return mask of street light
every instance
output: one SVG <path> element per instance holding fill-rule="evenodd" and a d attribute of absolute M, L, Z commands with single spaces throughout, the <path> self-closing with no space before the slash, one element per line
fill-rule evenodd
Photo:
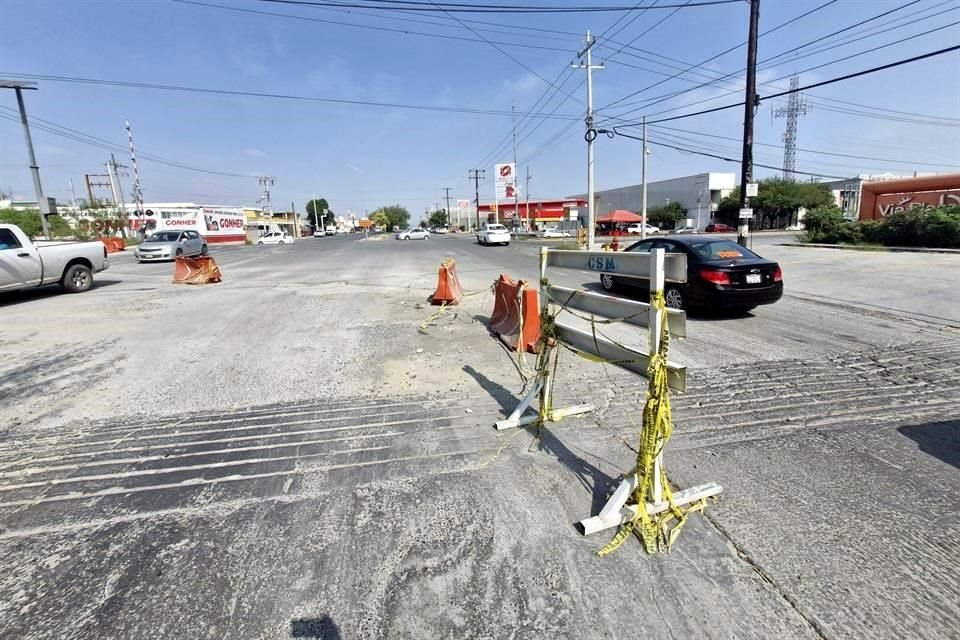
<path fill-rule="evenodd" d="M 46 215 L 51 213 L 50 204 L 44 197 L 37 163 L 34 151 L 22 94 L 22 90 L 37 90 L 36 83 L 11 80 L 0 80 L 0 88 L 15 89 L 21 121 L 23 127 L 35 192 L 38 204 L 43 232 L 45 237 L 50 238 L 50 229 Z"/>

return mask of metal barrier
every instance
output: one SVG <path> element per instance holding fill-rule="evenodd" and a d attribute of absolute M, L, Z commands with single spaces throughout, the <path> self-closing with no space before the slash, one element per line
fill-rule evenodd
<path fill-rule="evenodd" d="M 683 283 L 687 277 L 686 255 L 677 253 L 666 254 L 662 248 L 647 252 L 614 253 L 597 251 L 570 251 L 541 248 L 540 259 L 541 346 L 537 362 L 537 376 L 531 388 L 509 417 L 494 425 L 500 430 L 533 424 L 539 424 L 593 411 L 595 406 L 587 404 L 558 409 L 552 407 L 553 368 L 558 348 L 564 348 L 590 359 L 609 363 L 647 378 L 652 355 L 661 354 L 661 336 L 686 337 L 686 312 L 663 308 L 664 281 Z M 650 304 L 551 284 L 547 275 L 550 268 L 571 269 L 650 280 Z M 664 438 L 657 442 L 648 495 L 641 497 L 648 515 L 655 515 L 715 496 L 723 490 L 719 485 L 711 483 L 674 493 L 662 486 L 662 447 Z M 580 522 L 584 535 L 636 521 L 641 498 L 637 495 L 639 470 L 635 469 L 623 481 L 598 515 Z M 615 322 L 648 328 L 649 352 L 625 346 L 599 332 L 596 326 Z M 686 368 L 668 361 L 666 365 L 666 386 L 661 393 L 666 398 L 667 389 L 683 392 L 686 387 Z M 590 322 L 592 331 L 588 332 L 564 322 L 566 314 Z M 537 416 L 524 414 L 539 394 L 539 410 Z M 626 504 L 631 496 L 637 497 L 635 506 Z"/>

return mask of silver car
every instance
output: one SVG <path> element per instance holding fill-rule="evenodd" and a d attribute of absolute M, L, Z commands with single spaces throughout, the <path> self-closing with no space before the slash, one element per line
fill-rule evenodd
<path fill-rule="evenodd" d="M 138 262 L 172 260 L 179 256 L 207 255 L 207 245 L 204 239 L 198 232 L 190 230 L 182 231 L 157 231 L 150 236 L 134 250 L 134 255 Z"/>

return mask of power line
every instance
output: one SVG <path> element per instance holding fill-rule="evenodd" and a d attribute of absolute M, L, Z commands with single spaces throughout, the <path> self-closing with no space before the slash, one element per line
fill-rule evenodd
<path fill-rule="evenodd" d="M 603 110 L 620 103 L 668 81 L 693 69 L 702 67 L 706 64 L 714 60 L 734 51 L 747 44 L 745 41 L 712 56 L 696 64 L 690 65 L 687 69 L 672 76 L 666 79 L 662 80 L 626 95 L 598 109 L 598 111 Z M 837 2 L 839 0 L 828 0 L 827 2 L 797 16 L 771 29 L 761 33 L 759 38 L 774 32 L 825 8 Z"/>
<path fill-rule="evenodd" d="M 895 8 L 857 22 L 853 24 L 788 50 L 764 59 L 760 63 L 767 63 L 788 54 L 797 52 L 806 48 L 824 39 L 831 37 L 858 27 L 870 22 L 904 9 L 920 1 L 921 0 L 912 0 L 905 4 Z M 662 95 L 652 99 L 648 100 L 631 103 L 622 106 L 630 106 L 639 104 L 642 102 L 641 106 L 621 113 L 616 116 L 621 118 L 626 115 L 645 109 L 654 104 L 660 103 L 677 96 L 701 88 L 714 85 L 719 81 L 733 77 L 746 70 L 742 68 L 736 71 L 728 73 L 707 82 L 685 89 Z M 668 78 L 664 80 L 649 86 L 626 97 L 633 97 L 639 93 L 664 83 L 672 78 Z M 798 17 L 794 20 L 798 19 L 828 6 L 831 2 L 815 8 Z M 673 108 L 673 110 L 716 99 L 716 97 Z M 775 28 L 761 34 L 761 37 L 770 33 L 784 26 L 789 23 L 785 23 Z M 723 95 L 730 95 L 734 93 L 740 93 L 739 89 Z M 838 44 L 829 48 L 835 48 L 844 44 Z M 700 63 L 695 67 L 701 67 L 705 63 Z M 776 81 L 771 81 L 762 84 L 769 84 Z M 836 63 L 840 61 L 834 61 L 828 64 Z M 823 49 L 818 52 L 822 52 L 828 49 Z M 785 76 L 777 80 L 789 77 Z M 721 54 L 710 59 L 714 59 Z M 739 48 L 742 44 L 735 48 Z"/>
<path fill-rule="evenodd" d="M 273 12 L 202 2 L 194 0 L 170 0 L 173 2 L 235 12 L 268 16 L 302 21 L 313 22 L 364 29 L 402 34 L 453 40 L 461 42 L 474 42 L 490 44 L 489 40 L 477 38 L 467 38 L 457 35 L 434 33 L 405 29 L 363 24 Z M 534 44 L 496 41 L 496 45 L 552 51 L 567 51 L 567 49 Z M 437 23 L 428 23 L 444 28 L 451 28 L 451 27 Z"/>
<path fill-rule="evenodd" d="M 960 165 L 941 164 L 908 160 L 897 160 L 886 158 L 867 156 L 860 154 L 849 154 L 806 148 L 797 147 L 796 150 L 803 153 L 811 153 L 819 155 L 883 162 L 893 164 L 901 164 L 915 166 L 944 167 L 951 167 Z M 739 138 L 666 126 L 654 126 L 653 129 L 660 129 L 688 134 L 738 142 L 742 142 Z M 755 145 L 779 149 L 785 148 L 777 144 L 755 142 Z"/>
<path fill-rule="evenodd" d="M 648 139 L 646 144 L 670 148 L 682 152 L 705 156 L 724 161 L 739 164 L 740 158 L 732 158 L 716 154 L 686 148 L 675 145 L 655 141 Z M 811 176 L 838 179 L 845 179 L 850 176 L 835 176 L 809 172 L 794 169 L 793 173 Z M 627 134 L 616 131 L 616 127 L 613 128 L 617 135 L 640 141 L 644 138 Z M 782 167 L 758 163 L 752 163 L 757 167 L 771 169 L 779 171 Z"/>
<path fill-rule="evenodd" d="M 367 106 L 439 112 L 460 113 L 511 117 L 511 111 L 413 104 L 330 98 L 238 90 L 216 89 L 211 88 L 99 79 L 70 76 L 35 74 L 0 71 L 0 75 L 46 81 L 125 87 L 163 91 L 196 93 L 277 99 L 361 106 Z M 560 120 L 578 120 L 581 116 L 569 114 L 557 114 L 551 115 L 535 114 L 544 117 L 549 117 Z"/>
<path fill-rule="evenodd" d="M 120 145 L 112 142 L 50 121 L 35 117 L 30 117 L 32 127 L 55 135 L 91 146 L 114 152 L 123 152 L 124 148 Z M 168 159 L 141 151 L 138 156 L 143 159 L 181 169 L 208 174 L 228 177 L 249 178 L 249 175 L 205 169 L 188 165 L 178 161 Z M 16 117 L 2 113 L 0 113 L 0 118 L 18 122 Z M 14 111 L 6 106 L 0 105 L 0 109 L 7 111 Z"/>
<path fill-rule="evenodd" d="M 960 45 L 953 46 L 875 67 L 797 88 L 797 91 L 803 91 L 870 74 L 952 52 L 960 49 Z M 743 101 L 707 109 L 691 113 L 648 121 L 648 124 L 653 124 L 681 119 L 734 108 L 743 105 Z M 792 90 L 788 90 L 760 97 L 761 101 L 779 97 L 790 94 Z M 619 126 L 639 126 L 635 122 Z"/>
<path fill-rule="evenodd" d="M 370 2 L 383 2 L 383 6 L 377 6 L 355 2 L 337 2 L 318 0 L 257 0 L 270 3 L 316 7 L 331 7 L 372 9 L 383 11 L 472 13 L 531 14 L 552 14 L 618 12 L 639 9 L 670 9 L 678 7 L 704 7 L 737 3 L 742 0 L 701 0 L 680 5 L 674 4 L 635 6 L 564 6 L 526 5 L 501 5 L 419 2 L 388 3 L 383 0 L 366 0 Z"/>

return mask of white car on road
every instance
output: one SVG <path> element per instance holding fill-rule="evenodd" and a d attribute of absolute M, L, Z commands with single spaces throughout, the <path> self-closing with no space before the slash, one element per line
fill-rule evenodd
<path fill-rule="evenodd" d="M 66 242 L 35 245 L 18 226 L 10 224 L 0 224 L 0 291 L 13 291 L 57 283 L 68 293 L 86 292 L 93 285 L 93 273 L 103 271 L 110 266 L 105 245 L 100 242 Z"/>
<path fill-rule="evenodd" d="M 408 229 L 410 228 L 397 232 L 396 239 L 401 240 L 406 240 L 417 239 L 428 240 L 430 237 L 430 232 L 422 228 Z"/>
<path fill-rule="evenodd" d="M 640 223 L 629 225 L 626 230 L 628 234 L 633 234 L 640 235 L 643 230 L 644 224 Z M 645 232 L 648 235 L 657 234 L 660 232 L 660 228 L 652 225 L 646 224 L 645 227 L 646 227 Z"/>
<path fill-rule="evenodd" d="M 510 232 L 503 224 L 489 223 L 484 223 L 477 235 L 478 244 L 485 245 L 498 244 L 509 245 L 511 238 Z"/>
<path fill-rule="evenodd" d="M 270 232 L 258 238 L 257 243 L 259 245 L 280 244 L 293 243 L 293 237 L 287 232 Z"/>
<path fill-rule="evenodd" d="M 551 228 L 546 228 L 540 231 L 539 237 L 544 238 L 567 238 L 572 237 L 570 232 L 553 227 L 549 227 Z"/>

